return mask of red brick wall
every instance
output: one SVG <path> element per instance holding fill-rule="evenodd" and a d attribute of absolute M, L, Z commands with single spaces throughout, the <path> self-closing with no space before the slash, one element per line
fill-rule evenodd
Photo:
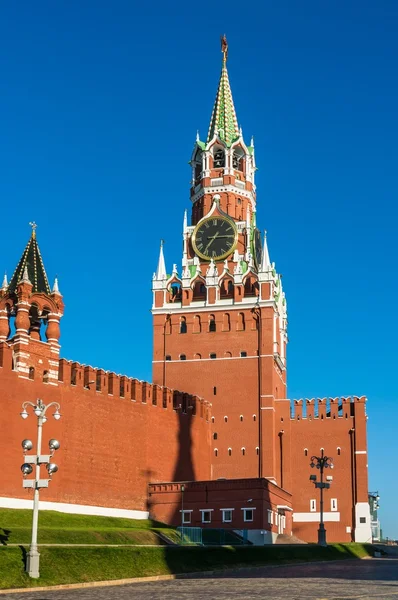
<path fill-rule="evenodd" d="M 32 415 L 24 421 L 20 416 L 22 402 L 40 397 L 46 404 L 52 401 L 60 402 L 62 417 L 58 422 L 50 416 L 43 428 L 43 453 L 50 438 L 55 436 L 62 444 L 54 459 L 60 467 L 48 489 L 42 491 L 41 500 L 142 510 L 146 510 L 147 482 L 159 480 L 205 479 L 210 477 L 209 451 L 210 435 L 210 412 L 208 404 L 196 397 L 186 396 L 182 405 L 195 405 L 195 409 L 173 410 L 173 391 L 167 390 L 167 408 L 162 407 L 163 391 L 149 384 L 125 378 L 125 397 L 121 399 L 119 376 L 101 371 L 102 391 L 97 393 L 95 383 L 85 390 L 83 382 L 96 381 L 96 370 L 89 371 L 79 364 L 61 360 L 60 376 L 64 380 L 55 385 L 44 384 L 36 371 L 35 381 L 20 377 L 18 373 L 11 370 L 11 349 L 0 343 L 0 395 L 3 407 L 0 413 L 0 450 L 2 458 L 2 481 L 0 495 L 6 497 L 30 498 L 30 492 L 23 490 L 20 467 L 24 459 L 20 443 L 25 438 L 36 440 L 36 418 Z M 70 384 L 72 364 L 76 369 L 76 386 Z M 113 389 L 113 395 L 108 394 L 109 384 Z M 50 346 L 41 344 L 44 350 Z"/>

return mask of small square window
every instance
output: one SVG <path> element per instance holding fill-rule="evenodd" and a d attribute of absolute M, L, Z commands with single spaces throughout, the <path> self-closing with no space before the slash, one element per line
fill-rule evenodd
<path fill-rule="evenodd" d="M 232 522 L 232 510 L 230 509 L 224 509 L 226 510 L 222 510 L 222 522 L 224 523 L 228 523 Z"/>
<path fill-rule="evenodd" d="M 183 511 L 182 514 L 182 520 L 183 524 L 190 524 L 191 522 L 191 511 Z"/>
<path fill-rule="evenodd" d="M 211 523 L 211 511 L 207 510 L 209 511 L 202 511 L 202 523 Z"/>
<path fill-rule="evenodd" d="M 366 523 L 366 517 L 360 517 L 359 521 L 361 524 Z"/>
<path fill-rule="evenodd" d="M 240 354 L 241 357 L 247 357 L 247 352 L 245 351 L 241 351 Z"/>
<path fill-rule="evenodd" d="M 186 355 L 185 354 L 181 354 L 180 356 L 180 360 L 186 360 Z"/>
<path fill-rule="evenodd" d="M 167 361 L 171 361 L 171 356 L 170 355 L 166 355 L 165 360 Z"/>
<path fill-rule="evenodd" d="M 210 359 L 216 359 L 216 353 L 210 353 Z"/>
<path fill-rule="evenodd" d="M 244 522 L 253 522 L 254 518 L 254 513 L 253 509 L 243 509 L 244 517 Z"/>

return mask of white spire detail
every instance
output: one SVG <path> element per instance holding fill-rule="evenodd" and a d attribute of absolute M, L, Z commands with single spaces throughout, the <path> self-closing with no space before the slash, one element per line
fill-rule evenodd
<path fill-rule="evenodd" d="M 218 273 L 216 265 L 213 259 L 211 259 L 209 266 L 206 272 L 206 276 L 209 277 L 217 277 L 218 275 Z"/>
<path fill-rule="evenodd" d="M 265 272 L 269 270 L 271 266 L 267 242 L 267 233 L 265 230 L 264 235 L 264 240 L 262 256 L 261 269 L 262 272 Z"/>
<path fill-rule="evenodd" d="M 166 279 L 167 276 L 165 262 L 163 250 L 164 241 L 162 240 L 161 240 L 159 257 L 157 270 L 156 273 L 156 279 L 159 280 Z"/>
<path fill-rule="evenodd" d="M 200 141 L 199 130 L 197 130 L 196 137 L 196 142 L 199 142 Z"/>
<path fill-rule="evenodd" d="M 1 289 L 2 291 L 6 291 L 8 287 L 8 282 L 6 273 L 5 272 L 2 285 Z"/>
<path fill-rule="evenodd" d="M 184 235 L 187 228 L 187 221 L 188 223 L 187 216 L 187 211 L 186 208 L 184 212 L 183 227 L 183 228 Z"/>
<path fill-rule="evenodd" d="M 22 282 L 31 283 L 29 278 L 27 265 L 25 265 L 22 278 L 21 280 Z"/>
<path fill-rule="evenodd" d="M 253 137 L 252 135 L 251 140 L 250 146 L 254 148 L 254 135 Z"/>
<path fill-rule="evenodd" d="M 55 293 L 59 294 L 60 292 L 59 290 L 58 279 L 56 276 L 54 282 L 52 290 L 53 293 Z"/>

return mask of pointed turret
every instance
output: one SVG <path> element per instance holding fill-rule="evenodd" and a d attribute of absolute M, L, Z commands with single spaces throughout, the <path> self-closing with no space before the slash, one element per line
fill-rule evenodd
<path fill-rule="evenodd" d="M 60 294 L 59 287 L 58 279 L 59 278 L 55 277 L 54 284 L 53 283 L 52 293 L 55 294 Z"/>
<path fill-rule="evenodd" d="M 2 284 L 1 291 L 6 292 L 8 288 L 8 282 L 6 273 L 5 272 Z"/>
<path fill-rule="evenodd" d="M 29 281 L 32 285 L 32 292 L 49 294 L 51 293 L 50 288 L 36 237 L 36 224 L 32 222 L 32 233 L 30 238 L 14 273 L 10 281 L 9 288 L 10 293 L 15 292 L 18 284 L 21 281 Z"/>
<path fill-rule="evenodd" d="M 167 275 L 166 270 L 163 249 L 164 242 L 161 240 L 159 257 L 157 270 L 156 273 L 156 279 L 159 280 L 166 279 Z"/>
<path fill-rule="evenodd" d="M 270 269 L 271 265 L 268 248 L 267 241 L 267 235 L 265 231 L 264 236 L 264 240 L 262 256 L 261 267 L 261 271 L 264 272 L 268 271 Z"/>
<path fill-rule="evenodd" d="M 207 143 L 217 134 L 221 140 L 223 140 L 227 146 L 230 146 L 234 140 L 238 139 L 240 135 L 232 94 L 229 81 L 228 73 L 226 65 L 228 52 L 228 44 L 225 36 L 223 36 L 221 42 L 223 57 L 221 74 L 215 102 L 211 118 L 208 134 Z"/>

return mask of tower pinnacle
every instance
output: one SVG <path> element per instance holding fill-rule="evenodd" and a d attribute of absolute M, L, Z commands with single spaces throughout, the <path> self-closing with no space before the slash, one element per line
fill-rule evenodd
<path fill-rule="evenodd" d="M 162 240 L 161 239 L 159 257 L 157 270 L 156 273 L 156 279 L 160 280 L 165 279 L 166 279 L 166 271 L 164 255 L 163 250 L 164 241 Z"/>
<path fill-rule="evenodd" d="M 240 134 L 236 114 L 226 65 L 228 53 L 228 44 L 225 35 L 221 39 L 221 49 L 223 56 L 221 74 L 215 102 L 211 118 L 208 135 L 207 142 L 211 140 L 215 134 L 229 146 L 238 138 Z"/>
<path fill-rule="evenodd" d="M 32 228 L 31 236 L 27 244 L 15 271 L 10 281 L 9 288 L 10 293 L 15 291 L 20 280 L 25 280 L 24 281 L 28 280 L 32 283 L 33 287 L 32 291 L 41 293 L 50 294 L 50 289 L 46 273 L 39 248 L 36 237 L 36 224 L 33 222 L 30 224 Z"/>

